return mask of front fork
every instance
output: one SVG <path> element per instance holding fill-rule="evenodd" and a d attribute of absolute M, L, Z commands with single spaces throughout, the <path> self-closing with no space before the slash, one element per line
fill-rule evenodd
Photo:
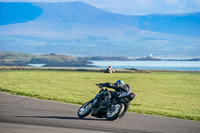
<path fill-rule="evenodd" d="M 92 101 L 92 107 L 98 106 L 97 105 L 97 103 L 98 99 L 96 98 L 95 97 Z"/>

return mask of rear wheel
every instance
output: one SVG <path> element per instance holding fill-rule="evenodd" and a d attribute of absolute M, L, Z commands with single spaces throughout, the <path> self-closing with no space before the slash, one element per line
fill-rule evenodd
<path fill-rule="evenodd" d="M 91 102 L 88 102 L 86 103 L 80 107 L 80 109 L 78 111 L 78 116 L 81 118 L 85 117 L 90 114 L 90 113 L 92 109 L 91 110 L 92 104 Z"/>
<path fill-rule="evenodd" d="M 106 119 L 109 120 L 115 120 L 116 119 L 121 115 L 124 110 L 125 109 L 124 104 L 120 103 L 113 105 L 112 106 L 109 110 L 106 115 Z"/>

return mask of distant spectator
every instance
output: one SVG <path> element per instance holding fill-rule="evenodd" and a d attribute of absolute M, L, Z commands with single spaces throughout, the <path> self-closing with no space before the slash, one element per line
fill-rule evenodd
<path fill-rule="evenodd" d="M 111 68 L 113 67 L 111 66 L 109 66 L 104 73 L 115 73 L 115 70 Z"/>

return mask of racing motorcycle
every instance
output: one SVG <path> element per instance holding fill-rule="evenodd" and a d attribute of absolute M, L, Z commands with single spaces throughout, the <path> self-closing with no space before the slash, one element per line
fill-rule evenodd
<path fill-rule="evenodd" d="M 87 116 L 91 113 L 92 116 L 99 118 L 106 118 L 106 120 L 110 120 L 112 121 L 117 119 L 118 118 L 122 118 L 124 115 L 128 107 L 128 103 L 134 99 L 135 95 L 134 93 L 127 93 L 125 92 L 120 94 L 116 96 L 113 95 L 112 97 L 111 104 L 110 106 L 103 106 L 102 103 L 104 103 L 105 95 L 107 88 L 104 88 L 102 87 L 98 84 L 96 84 L 100 89 L 99 93 L 91 100 L 82 105 L 78 111 L 78 116 L 79 118 L 83 118 Z"/>

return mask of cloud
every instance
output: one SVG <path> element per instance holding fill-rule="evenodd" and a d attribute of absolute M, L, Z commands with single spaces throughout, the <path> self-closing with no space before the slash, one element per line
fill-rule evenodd
<path fill-rule="evenodd" d="M 107 11 L 117 13 L 129 15 L 137 15 L 156 14 L 166 14 L 183 13 L 200 12 L 200 0 L 0 0 L 0 1 L 9 2 L 66 2 L 81 1 L 102 9 Z"/>

